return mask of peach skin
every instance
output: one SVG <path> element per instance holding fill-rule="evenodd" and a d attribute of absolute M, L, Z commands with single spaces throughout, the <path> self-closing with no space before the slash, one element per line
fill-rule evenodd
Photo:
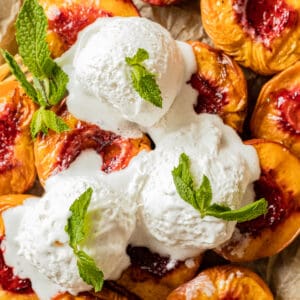
<path fill-rule="evenodd" d="M 274 299 L 269 289 L 262 279 L 255 273 L 245 268 L 231 265 L 224 266 L 219 266 L 202 271 L 199 275 L 189 282 L 180 286 L 180 287 L 174 290 L 167 298 L 167 300 L 221 300 L 225 299 L 246 300 L 272 300 Z"/>
<path fill-rule="evenodd" d="M 274 255 L 289 245 L 300 233 L 300 187 L 299 183 L 300 173 L 300 160 L 295 156 L 286 148 L 278 143 L 261 140 L 251 140 L 246 143 L 255 147 L 260 161 L 261 173 L 260 179 L 254 185 L 254 189 L 256 193 L 256 198 L 260 198 L 264 197 L 268 202 L 268 210 L 267 214 L 250 221 L 237 224 L 237 230 L 229 241 L 216 251 L 224 257 L 233 262 L 244 262 Z"/>
<path fill-rule="evenodd" d="M 211 113 L 218 114 L 223 119 L 224 123 L 232 127 L 241 134 L 246 115 L 247 105 L 247 84 L 243 73 L 240 67 L 228 56 L 221 51 L 219 51 L 203 43 L 196 41 L 189 41 L 189 43 L 193 48 L 198 68 L 197 73 L 193 74 L 190 83 L 194 89 L 198 90 L 198 100 L 194 107 L 195 111 L 198 113 Z"/>
<path fill-rule="evenodd" d="M 244 66 L 250 68 L 256 72 L 263 75 L 273 74 L 283 70 L 292 65 L 300 59 L 300 2 L 296 0 L 253 0 L 249 1 L 243 0 L 201 0 L 201 11 L 203 26 L 217 48 L 222 50 Z"/>

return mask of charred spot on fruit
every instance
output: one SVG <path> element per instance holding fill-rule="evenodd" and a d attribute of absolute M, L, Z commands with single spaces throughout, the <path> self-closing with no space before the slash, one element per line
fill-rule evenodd
<path fill-rule="evenodd" d="M 216 83 L 211 80 L 209 80 L 197 73 L 192 75 L 191 79 L 188 83 L 196 90 L 198 91 L 198 96 L 197 101 L 194 107 L 195 112 L 199 114 L 202 113 L 206 113 L 217 114 L 222 112 L 224 106 L 228 104 L 227 94 L 222 88 L 218 87 Z"/>
<path fill-rule="evenodd" d="M 254 40 L 263 44 L 267 48 L 271 49 L 271 42 L 276 38 L 280 37 L 283 31 L 297 25 L 298 17 L 297 12 L 283 0 L 253 0 L 249 1 L 243 0 L 233 0 L 233 9 L 235 13 L 236 20 L 244 30 L 244 32 Z"/>
<path fill-rule="evenodd" d="M 160 279 L 173 270 L 179 265 L 179 261 L 172 261 L 169 256 L 162 256 L 157 253 L 151 252 L 148 248 L 144 247 L 134 247 L 130 245 L 127 248 L 127 253 L 130 258 L 132 266 L 137 267 L 142 270 L 147 272 L 152 275 Z"/>
<path fill-rule="evenodd" d="M 285 219 L 295 210 L 295 201 L 293 201 L 294 193 L 287 191 L 288 187 L 281 187 L 275 182 L 276 174 L 275 170 L 262 170 L 261 176 L 259 180 L 255 182 L 254 187 L 257 198 L 265 198 L 268 202 L 268 211 L 266 215 L 262 215 L 254 220 L 236 224 L 242 234 L 247 232 L 253 236 L 259 236 L 262 231 L 263 230 L 268 228 L 274 230 Z"/>

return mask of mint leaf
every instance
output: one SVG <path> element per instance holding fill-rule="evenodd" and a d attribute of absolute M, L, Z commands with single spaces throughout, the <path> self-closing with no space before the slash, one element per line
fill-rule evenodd
<path fill-rule="evenodd" d="M 268 209 L 268 202 L 264 199 L 260 199 L 241 208 L 236 210 L 232 210 L 229 208 L 223 207 L 215 204 L 212 206 L 208 207 L 206 211 L 206 215 L 212 216 L 223 219 L 227 221 L 232 221 L 243 222 L 252 220 L 260 216 L 261 215 L 266 214 Z"/>
<path fill-rule="evenodd" d="M 189 157 L 184 153 L 180 154 L 179 163 L 178 167 L 174 168 L 172 172 L 173 176 L 181 177 L 181 178 L 186 184 L 192 188 L 193 188 L 193 180 L 192 175 L 190 171 L 190 164 Z"/>
<path fill-rule="evenodd" d="M 181 198 L 185 201 L 192 205 L 195 209 L 198 209 L 198 206 L 197 206 L 194 192 L 192 175 L 189 170 L 190 162 L 188 156 L 184 153 L 183 152 L 180 156 L 179 161 L 179 165 L 172 170 L 172 174 L 174 183 L 177 191 Z"/>
<path fill-rule="evenodd" d="M 180 156 L 178 166 L 172 170 L 173 181 L 180 197 L 199 211 L 201 218 L 207 216 L 211 216 L 228 221 L 233 221 L 242 222 L 254 219 L 267 212 L 268 203 L 265 199 L 261 199 L 236 210 L 232 210 L 228 207 L 217 204 L 211 204 L 212 198 L 213 196 L 210 182 L 207 176 L 203 176 L 202 182 L 199 188 L 195 190 L 192 175 L 190 171 L 190 161 L 188 156 L 183 152 Z"/>
<path fill-rule="evenodd" d="M 72 215 L 68 218 L 65 230 L 69 236 L 69 244 L 72 248 L 77 258 L 77 264 L 80 277 L 88 284 L 93 286 L 94 290 L 97 292 L 101 290 L 103 285 L 104 277 L 103 272 L 98 269 L 94 260 L 87 254 L 83 251 L 78 249 L 78 244 L 83 241 L 87 233 L 86 231 L 87 225 L 87 220 L 86 216 L 88 207 L 90 203 L 93 191 L 92 188 L 88 188 L 85 192 L 80 195 L 73 203 L 70 208 Z"/>
<path fill-rule="evenodd" d="M 48 22 L 44 12 L 43 8 L 39 5 L 37 0 L 25 0 L 16 22 L 16 38 L 19 48 L 19 52 L 25 64 L 28 68 L 31 73 L 37 78 L 42 79 L 48 75 L 45 71 L 45 64 L 47 64 L 50 53 L 46 39 L 47 30 Z"/>
<path fill-rule="evenodd" d="M 212 191 L 211 187 L 210 182 L 207 176 L 204 175 L 200 186 L 196 191 L 196 199 L 198 200 L 197 203 L 199 205 L 198 209 L 202 212 L 209 206 L 212 200 Z"/>
<path fill-rule="evenodd" d="M 71 217 L 68 219 L 67 224 L 65 228 L 65 231 L 69 234 L 70 240 L 70 245 L 73 249 L 77 250 L 77 246 L 84 238 L 86 234 L 85 227 L 86 229 L 85 225 L 87 209 L 90 203 L 93 191 L 92 188 L 89 188 L 75 200 L 70 208 L 70 210 L 72 213 Z"/>
<path fill-rule="evenodd" d="M 33 87 L 34 87 L 37 94 L 38 102 L 39 105 L 43 107 L 47 107 L 48 106 L 47 99 L 47 94 L 43 85 L 43 82 L 39 80 L 35 77 L 33 75 Z"/>
<path fill-rule="evenodd" d="M 132 57 L 126 57 L 125 60 L 127 64 L 131 67 L 131 77 L 132 83 L 134 88 L 138 93 L 145 101 L 149 102 L 158 107 L 162 108 L 162 101 L 161 92 L 159 87 L 155 79 L 156 76 L 147 70 L 141 63 L 147 59 L 149 59 L 149 53 L 144 49 L 139 48 L 136 54 Z"/>
<path fill-rule="evenodd" d="M 30 130 L 32 138 L 35 139 L 38 133 L 41 132 L 47 134 L 48 130 L 43 121 L 43 117 L 41 109 L 40 109 L 36 111 L 33 116 L 30 125 Z"/>
<path fill-rule="evenodd" d="M 67 74 L 56 64 L 55 64 L 52 70 L 52 72 L 49 76 L 50 81 L 49 82 L 49 95 L 50 93 L 49 100 L 48 100 L 50 105 L 55 105 L 59 103 L 62 100 L 66 93 L 68 80 L 69 80 Z"/>
<path fill-rule="evenodd" d="M 68 125 L 64 122 L 62 118 L 58 117 L 53 111 L 49 110 L 44 110 L 43 113 L 43 121 L 46 127 L 58 133 L 60 133 L 66 131 L 70 129 Z"/>
<path fill-rule="evenodd" d="M 36 111 L 33 116 L 30 125 L 30 130 L 32 138 L 35 139 L 39 132 L 44 132 L 42 133 L 47 134 L 49 129 L 50 129 L 58 133 L 69 130 L 69 129 L 68 125 L 64 122 L 62 118 L 58 117 L 53 111 L 47 110 L 43 107 L 42 107 Z"/>
<path fill-rule="evenodd" d="M 0 49 L 0 51 L 2 55 L 9 67 L 12 73 L 20 83 L 25 92 L 34 102 L 38 104 L 38 98 L 37 94 L 35 90 L 27 79 L 26 76 L 17 63 L 12 55 L 8 52 L 2 49 Z"/>
<path fill-rule="evenodd" d="M 139 48 L 137 52 L 132 58 L 128 57 L 125 58 L 125 60 L 127 64 L 132 66 L 136 64 L 139 64 L 148 59 L 149 59 L 149 55 L 147 51 L 145 49 Z"/>
<path fill-rule="evenodd" d="M 173 180 L 176 187 L 176 189 L 181 198 L 185 201 L 190 204 L 196 209 L 198 209 L 198 207 L 195 199 L 194 190 L 183 181 L 181 177 L 173 175 Z"/>
<path fill-rule="evenodd" d="M 104 276 L 102 271 L 98 269 L 93 259 L 84 252 L 79 250 L 76 254 L 77 258 L 77 264 L 80 276 L 86 283 L 94 287 L 95 292 L 98 292 L 102 290 L 104 280 Z"/>

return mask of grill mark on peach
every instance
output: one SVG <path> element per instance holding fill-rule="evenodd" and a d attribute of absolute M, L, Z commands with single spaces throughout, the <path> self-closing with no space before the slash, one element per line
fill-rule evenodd
<path fill-rule="evenodd" d="M 276 181 L 276 174 L 275 170 L 263 170 L 261 176 L 259 180 L 255 182 L 254 187 L 257 199 L 264 197 L 268 202 L 268 210 L 267 214 L 259 217 L 251 221 L 236 224 L 241 233 L 248 233 L 254 236 L 259 236 L 262 230 L 268 228 L 274 230 L 285 219 L 291 214 L 291 212 L 296 210 L 295 203 L 292 192 L 287 192 L 289 187 L 281 187 L 277 185 Z"/>
<path fill-rule="evenodd" d="M 197 73 L 192 75 L 191 79 L 188 83 L 196 90 L 198 91 L 198 95 L 197 102 L 194 106 L 195 112 L 199 114 L 202 113 L 208 113 L 217 114 L 221 112 L 224 106 L 228 104 L 227 94 L 222 88 L 218 87 L 216 83 L 203 77 L 203 76 Z"/>
<path fill-rule="evenodd" d="M 292 8 L 288 6 L 284 0 L 253 0 L 249 1 L 243 0 L 235 0 L 233 3 L 233 10 L 234 10 L 237 22 L 241 25 L 247 35 L 251 37 L 252 39 L 262 43 L 266 48 L 270 48 L 271 41 L 279 37 L 286 28 L 291 28 L 297 25 L 298 17 L 297 12 Z"/>

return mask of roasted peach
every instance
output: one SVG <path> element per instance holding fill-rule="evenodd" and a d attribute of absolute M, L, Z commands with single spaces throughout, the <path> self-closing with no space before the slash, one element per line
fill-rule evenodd
<path fill-rule="evenodd" d="M 33 145 L 30 134 L 30 121 L 35 110 L 35 106 L 31 100 L 24 93 L 16 81 L 10 81 L 0 84 L 0 170 L 0 194 L 17 193 L 22 193 L 29 189 L 34 183 L 36 173 L 34 163 Z"/>
<path fill-rule="evenodd" d="M 151 141 L 145 136 L 141 138 L 135 139 L 124 138 L 111 132 L 102 130 L 98 126 L 83 122 L 78 120 L 67 111 L 66 106 L 63 102 L 56 112 L 69 126 L 71 130 L 60 133 L 50 132 L 46 135 L 40 135 L 34 143 L 35 164 L 39 178 L 42 184 L 51 174 L 55 174 L 68 168 L 71 163 L 76 159 L 83 150 L 89 149 L 93 149 L 102 156 L 103 160 L 102 170 L 108 173 L 117 170 L 125 168 L 133 157 L 143 150 L 150 150 Z"/>
<path fill-rule="evenodd" d="M 259 138 L 263 138 L 279 142 L 283 144 L 299 157 L 300 157 L 300 74 L 300 61 L 298 63 L 279 74 L 266 83 L 262 89 L 258 98 L 255 109 L 252 115 L 251 124 L 251 130 L 253 137 Z"/>
<path fill-rule="evenodd" d="M 99 1 L 95 0 L 82 1 L 78 0 L 63 1 L 59 0 L 39 0 L 45 11 L 48 18 L 49 25 L 47 38 L 52 55 L 55 57 L 59 56 L 73 45 L 76 41 L 78 33 L 84 28 L 95 21 L 98 17 L 127 16 L 138 16 L 139 12 L 131 0 L 103 0 Z"/>
<path fill-rule="evenodd" d="M 232 56 L 241 64 L 261 74 L 271 74 L 276 73 L 290 66 L 300 59 L 300 2 L 293 0 L 253 0 L 249 1 L 243 0 L 201 0 L 201 10 L 203 26 L 217 48 Z"/>
<path fill-rule="evenodd" d="M 278 143 L 261 140 L 252 140 L 246 143 L 254 146 L 259 156 L 261 170 L 261 175 L 259 180 L 254 185 L 257 198 L 264 197 L 268 202 L 268 210 L 267 214 L 250 221 L 237 224 L 237 229 L 232 238 L 227 243 L 216 251 L 229 261 L 238 262 L 251 261 L 260 258 L 274 255 L 283 249 L 288 245 L 297 237 L 300 232 L 300 187 L 299 183 L 300 173 L 300 160 L 295 156 L 286 148 Z"/>
<path fill-rule="evenodd" d="M 196 277 L 188 283 L 184 284 L 172 292 L 167 298 L 167 300 L 215 300 L 226 299 L 247 300 L 251 300 L 255 299 L 260 300 L 274 300 L 273 296 L 269 289 L 262 279 L 256 274 L 248 269 L 237 266 L 228 265 L 226 266 L 220 266 L 208 269 L 202 272 Z"/>
<path fill-rule="evenodd" d="M 131 265 L 128 269 L 124 271 L 121 277 L 117 282 L 117 283 L 138 296 L 138 299 L 148 300 L 159 299 L 166 299 L 167 296 L 172 290 L 191 279 L 195 276 L 202 260 L 202 256 L 197 257 L 187 262 L 171 262 L 168 257 L 162 257 L 158 254 L 150 252 L 151 251 L 144 247 L 129 247 L 127 251 L 131 259 Z"/>
<path fill-rule="evenodd" d="M 221 51 L 216 50 L 209 46 L 198 41 L 190 41 L 189 43 L 193 48 L 195 54 L 198 67 L 198 72 L 192 75 L 190 82 L 193 88 L 197 90 L 199 94 L 197 102 L 194 107 L 195 111 L 198 113 L 210 113 L 219 114 L 227 125 L 232 127 L 237 131 L 241 133 L 246 114 L 247 102 L 247 87 L 245 78 L 243 73 L 239 66 L 229 57 Z"/>

